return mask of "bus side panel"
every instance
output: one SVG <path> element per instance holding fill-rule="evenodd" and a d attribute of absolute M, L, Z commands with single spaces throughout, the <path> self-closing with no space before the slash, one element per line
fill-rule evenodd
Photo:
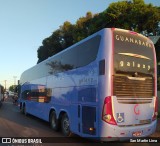
<path fill-rule="evenodd" d="M 98 96 L 100 101 L 99 104 L 99 134 L 98 132 L 99 137 L 106 137 L 107 135 L 107 131 L 104 131 L 104 127 L 108 126 L 107 125 L 107 124 L 103 122 L 102 117 L 103 107 L 105 98 L 112 95 L 112 89 L 111 91 L 112 83 L 111 81 L 112 77 L 112 61 L 113 57 L 112 53 L 113 53 L 112 33 L 111 29 L 104 29 L 103 34 L 101 45 L 98 56 L 98 60 L 100 61 L 103 60 L 105 61 L 104 68 L 104 74 L 100 74 L 98 80 Z"/>
<path fill-rule="evenodd" d="M 98 72 L 98 67 L 96 59 L 95 61 L 85 67 L 79 68 L 77 74 L 75 78 L 75 82 L 77 86 L 77 93 L 76 97 L 72 97 L 72 103 L 73 107 L 72 107 L 76 112 L 74 113 L 73 120 L 75 124 L 73 127 L 75 133 L 84 137 L 90 137 L 97 136 L 98 127 L 97 112 L 97 108 L 96 108 L 98 104 L 97 92 Z"/>
<path fill-rule="evenodd" d="M 98 78 L 97 74 L 98 74 L 97 66 L 97 62 L 95 61 L 90 64 L 84 67 L 76 69 L 75 70 L 66 72 L 62 74 L 59 74 L 56 76 L 49 77 L 47 83 L 47 88 L 51 88 L 52 92 L 50 107 L 56 109 L 57 114 L 57 118 L 58 117 L 61 111 L 66 111 L 69 117 L 70 121 L 70 127 L 72 132 L 83 136 L 87 134 L 92 135 L 94 134 L 87 133 L 84 129 L 86 128 L 82 125 L 86 125 L 84 124 L 87 123 L 85 116 L 88 112 L 89 117 L 91 116 L 89 112 L 91 111 L 93 116 L 89 119 L 88 118 L 88 123 L 89 124 L 93 125 L 89 127 L 89 125 L 88 125 L 88 129 L 91 128 L 94 128 L 98 130 L 97 120 L 95 120 L 96 122 L 92 122 L 96 119 L 96 115 L 97 110 L 96 107 L 98 102 L 97 97 L 97 86 Z M 91 119 L 92 119 L 91 124 L 89 121 Z"/>
<path fill-rule="evenodd" d="M 45 110 L 46 103 L 45 103 L 44 99 L 46 95 L 41 95 L 41 93 L 45 93 L 46 87 L 46 77 L 44 77 L 40 79 L 37 79 L 31 82 L 31 89 L 32 95 L 31 93 L 31 98 L 32 102 L 31 100 L 32 105 L 29 105 L 33 108 L 32 109 L 34 116 L 38 117 L 42 119 L 45 119 L 43 115 L 43 113 Z"/>
<path fill-rule="evenodd" d="M 98 135 L 99 127 L 99 119 L 101 114 L 99 114 L 99 103 L 102 99 L 98 95 L 99 90 L 97 90 L 98 79 L 99 69 L 98 71 L 99 63 L 99 56 L 97 57 L 97 52 L 103 54 L 102 49 L 98 50 L 100 41 L 101 39 L 101 35 L 105 32 L 102 31 L 95 35 L 96 37 L 90 41 L 83 41 L 82 45 L 77 45 L 73 52 L 71 50 L 65 51 L 54 57 L 40 65 L 48 64 L 50 63 L 49 69 L 47 72 L 47 80 L 42 82 L 38 79 L 32 82 L 32 84 L 42 84 L 51 92 L 50 97 L 50 102 L 46 103 L 35 103 L 37 110 L 35 115 L 40 118 L 49 120 L 49 113 L 50 109 L 56 109 L 57 118 L 59 115 L 62 111 L 67 112 L 70 120 L 70 125 L 71 131 L 85 137 L 96 137 L 100 135 Z M 61 67 L 62 70 L 56 70 L 53 66 L 54 60 L 59 62 L 64 63 Z M 70 62 L 74 62 L 74 61 L 78 63 L 74 68 L 70 69 L 74 64 L 70 66 Z M 70 55 L 69 54 L 73 55 L 75 51 L 75 57 L 78 58 L 77 60 L 74 58 L 70 60 Z M 67 60 L 68 64 L 64 58 L 69 55 Z M 39 66 L 39 70 L 43 68 Z M 33 68 L 33 71 L 37 69 Z M 55 60 L 58 58 L 60 60 Z M 93 36 L 89 37 L 92 38 Z M 102 48 L 101 44 L 100 45 Z"/>

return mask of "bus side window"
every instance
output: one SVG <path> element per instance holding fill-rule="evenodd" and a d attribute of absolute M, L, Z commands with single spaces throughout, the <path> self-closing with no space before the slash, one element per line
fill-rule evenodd
<path fill-rule="evenodd" d="M 70 51 L 69 49 L 68 51 L 63 53 L 62 56 L 61 63 L 62 63 L 61 67 L 62 65 L 62 70 L 65 71 L 71 70 L 77 68 L 78 64 L 77 66 L 78 58 L 77 60 L 78 56 L 78 53 L 76 48 L 73 49 L 73 47 Z"/>
<path fill-rule="evenodd" d="M 99 75 L 105 75 L 105 60 L 100 60 L 99 63 Z"/>
<path fill-rule="evenodd" d="M 78 67 L 82 67 L 87 65 L 94 61 L 95 61 L 95 60 L 97 57 L 97 55 L 99 48 L 101 38 L 102 37 L 98 35 L 94 37 L 81 44 L 77 46 L 78 56 Z"/>

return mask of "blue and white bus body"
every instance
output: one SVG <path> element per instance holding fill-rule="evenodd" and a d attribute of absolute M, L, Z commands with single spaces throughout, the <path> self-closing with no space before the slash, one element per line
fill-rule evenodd
<path fill-rule="evenodd" d="M 120 138 L 143 137 L 150 135 L 155 131 L 157 119 L 152 120 L 155 116 L 157 103 L 156 99 L 157 95 L 156 90 L 156 61 L 154 47 L 152 51 L 154 55 L 154 69 L 153 73 L 154 81 L 152 84 L 154 85 L 154 95 L 146 98 L 134 97 L 125 97 L 123 100 L 123 96 L 118 97 L 114 94 L 120 90 L 114 92 L 114 83 L 114 56 L 114 38 L 113 31 L 125 31 L 127 34 L 131 32 L 119 29 L 114 29 L 106 28 L 90 36 L 76 44 L 55 55 L 40 63 L 34 67 L 28 70 L 23 73 L 20 80 L 21 88 L 21 93 L 23 93 L 26 89 L 39 91 L 39 86 L 45 90 L 47 99 L 46 102 L 42 101 L 38 101 L 24 99 L 23 94 L 20 94 L 20 99 L 21 109 L 25 103 L 26 108 L 26 112 L 39 118 L 49 122 L 50 114 L 54 109 L 58 120 L 64 113 L 68 114 L 70 130 L 71 132 L 84 137 L 100 139 L 104 141 L 111 140 L 117 140 Z M 97 39 L 93 42 L 99 40 L 97 53 L 94 60 L 90 59 L 88 64 L 83 63 L 83 58 L 86 54 L 89 56 L 93 53 L 86 49 L 83 57 L 77 52 L 74 60 L 68 60 L 74 64 L 79 64 L 80 59 L 82 66 L 73 67 L 72 65 L 63 65 L 63 54 L 71 50 L 75 47 L 86 42 L 93 38 Z M 137 83 L 146 80 L 151 77 L 125 77 L 126 82 L 134 80 Z M 50 70 L 49 74 L 45 73 L 39 78 L 36 77 L 36 72 L 40 73 L 40 72 L 45 70 Z M 53 59 L 60 57 L 61 63 Z M 127 56 L 123 54 L 121 62 Z M 145 100 L 147 101 L 141 104 L 141 100 Z M 132 56 L 132 58 L 137 59 L 137 56 Z M 150 89 L 150 81 L 149 81 L 148 85 Z M 117 81 L 120 82 L 125 81 L 122 78 L 122 81 Z M 51 63 L 51 59 L 55 61 Z M 54 67 L 58 69 L 54 71 Z M 142 65 L 147 66 L 147 64 L 142 64 Z M 61 67 L 57 68 L 59 64 Z M 133 99 L 136 101 L 132 103 Z M 37 70 L 41 67 L 40 71 Z M 52 68 L 48 69 L 48 66 Z M 32 74 L 35 77 L 31 77 Z M 142 43 L 137 45 L 142 45 Z M 138 66 L 137 71 L 138 73 Z"/>

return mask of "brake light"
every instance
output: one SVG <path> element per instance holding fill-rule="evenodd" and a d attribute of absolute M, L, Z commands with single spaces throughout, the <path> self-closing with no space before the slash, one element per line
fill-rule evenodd
<path fill-rule="evenodd" d="M 31 100 L 31 96 L 29 96 L 28 95 L 27 100 Z"/>
<path fill-rule="evenodd" d="M 129 30 L 130 34 L 136 35 L 137 33 L 138 32 L 130 31 Z"/>
<path fill-rule="evenodd" d="M 154 105 L 155 103 L 154 108 L 154 113 L 152 119 L 152 121 L 156 120 L 158 115 L 158 97 L 155 98 L 155 101 Z"/>
<path fill-rule="evenodd" d="M 106 97 L 104 101 L 103 109 L 102 116 L 102 120 L 103 120 L 108 123 L 113 125 L 117 125 L 117 124 L 113 116 L 112 103 L 112 97 L 110 96 L 108 97 Z"/>

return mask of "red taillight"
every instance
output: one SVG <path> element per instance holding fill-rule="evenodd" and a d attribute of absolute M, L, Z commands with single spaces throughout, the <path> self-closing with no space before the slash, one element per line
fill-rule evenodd
<path fill-rule="evenodd" d="M 130 31 L 129 30 L 130 34 L 136 35 L 137 33 L 138 32 Z"/>
<path fill-rule="evenodd" d="M 155 103 L 154 108 L 154 113 L 152 119 L 152 121 L 156 120 L 158 115 L 158 97 L 155 98 L 155 101 L 154 105 Z"/>
<path fill-rule="evenodd" d="M 106 97 L 104 101 L 103 109 L 102 116 L 102 120 L 103 120 L 108 123 L 113 125 L 117 125 L 117 124 L 113 116 L 112 103 L 112 97 L 110 96 L 108 97 Z"/>
<path fill-rule="evenodd" d="M 27 100 L 31 100 L 31 97 L 29 96 L 28 95 Z"/>

